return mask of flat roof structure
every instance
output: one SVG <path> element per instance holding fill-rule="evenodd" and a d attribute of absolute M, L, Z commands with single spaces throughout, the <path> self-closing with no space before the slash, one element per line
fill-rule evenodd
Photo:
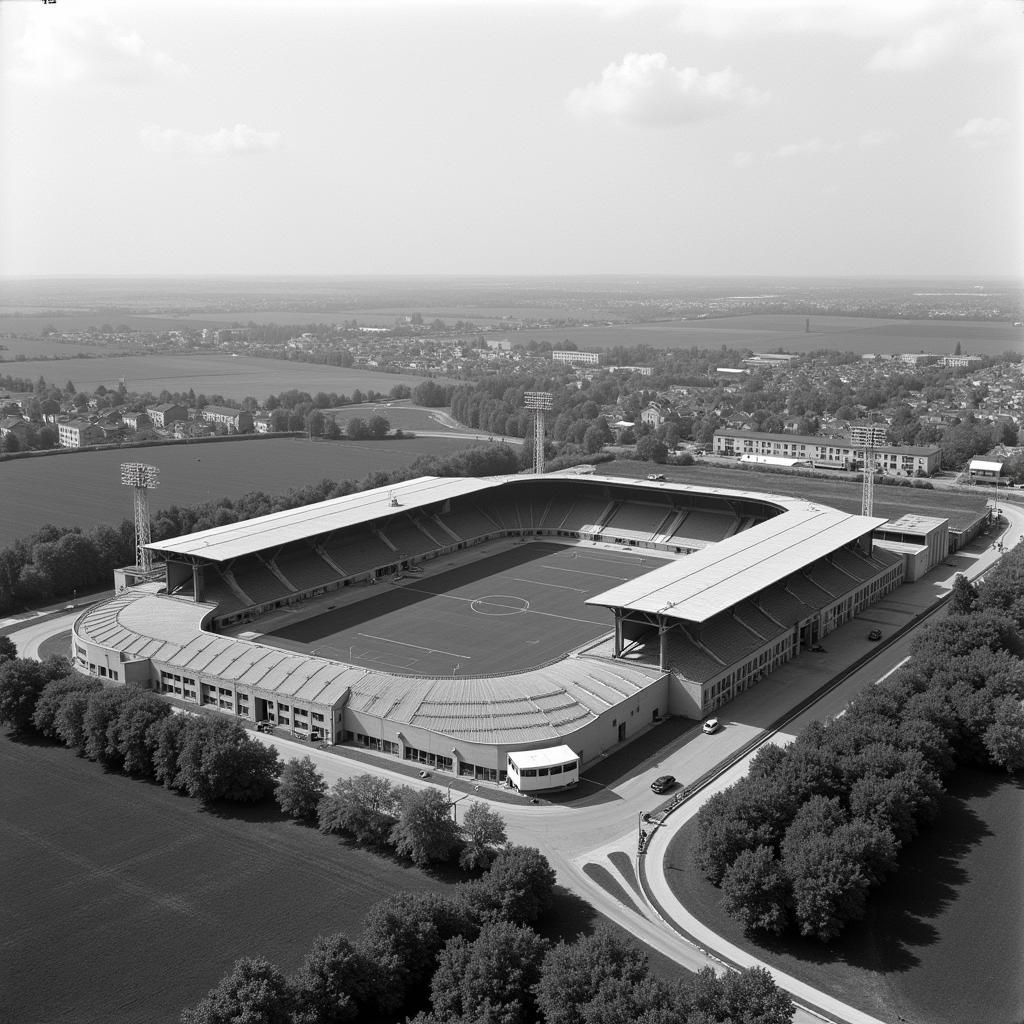
<path fill-rule="evenodd" d="M 202 531 L 148 545 L 150 551 L 197 557 L 211 561 L 222 562 L 293 542 L 309 539 L 344 528 L 362 525 L 389 515 L 408 511 L 493 487 L 495 478 L 453 478 L 421 477 L 409 481 L 377 488 Z"/>
<path fill-rule="evenodd" d="M 586 604 L 658 614 L 693 622 L 703 622 L 884 524 L 886 520 L 811 507 L 790 512 L 759 525 L 757 529 L 741 533 L 589 599 Z"/>
<path fill-rule="evenodd" d="M 895 519 L 887 521 L 881 529 L 885 531 L 896 531 L 909 534 L 923 534 L 939 527 L 948 520 L 935 517 L 922 516 L 917 514 L 909 513 Z"/>
<path fill-rule="evenodd" d="M 1003 463 L 998 461 L 993 461 L 978 459 L 972 459 L 969 464 L 969 471 L 976 471 L 1002 473 L 1003 468 Z"/>
<path fill-rule="evenodd" d="M 550 767 L 579 760 L 579 755 L 570 747 L 564 744 L 552 747 L 523 751 L 509 751 L 508 757 L 513 760 L 520 770 Z"/>

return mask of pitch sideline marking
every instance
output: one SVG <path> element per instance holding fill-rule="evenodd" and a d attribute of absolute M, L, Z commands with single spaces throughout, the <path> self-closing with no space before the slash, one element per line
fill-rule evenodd
<path fill-rule="evenodd" d="M 472 660 L 472 656 L 431 648 L 424 646 L 368 634 L 359 632 L 358 636 L 375 640 L 418 649 L 431 654 L 440 654 L 467 660 Z"/>

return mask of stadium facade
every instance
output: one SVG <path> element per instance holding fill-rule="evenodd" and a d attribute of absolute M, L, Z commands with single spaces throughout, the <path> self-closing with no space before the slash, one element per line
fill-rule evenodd
<path fill-rule="evenodd" d="M 570 747 L 583 767 L 672 714 L 699 720 L 902 584 L 905 560 L 873 543 L 873 531 L 887 522 L 777 495 L 596 476 L 550 475 L 474 479 L 425 477 L 148 545 L 166 565 L 166 580 L 122 589 L 113 599 L 85 610 L 73 627 L 75 667 L 114 684 L 148 688 L 194 704 L 331 743 L 352 742 L 440 770 L 491 781 L 505 780 L 509 754 Z M 269 617 L 321 614 L 325 607 L 350 607 L 380 590 L 366 585 L 415 575 L 441 556 L 484 557 L 494 548 L 533 540 L 654 555 L 664 563 L 585 601 L 586 608 L 608 610 L 608 632 L 553 662 L 506 673 L 421 675 L 317 655 L 316 649 L 283 649 L 262 638 Z"/>

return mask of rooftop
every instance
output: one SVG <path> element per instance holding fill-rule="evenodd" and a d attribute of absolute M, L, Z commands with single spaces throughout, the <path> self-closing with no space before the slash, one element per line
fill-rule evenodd
<path fill-rule="evenodd" d="M 738 534 L 589 599 L 586 604 L 668 615 L 672 618 L 695 622 L 705 621 L 887 522 L 883 519 L 850 514 L 808 505 L 802 509 L 793 509 L 750 530 Z"/>

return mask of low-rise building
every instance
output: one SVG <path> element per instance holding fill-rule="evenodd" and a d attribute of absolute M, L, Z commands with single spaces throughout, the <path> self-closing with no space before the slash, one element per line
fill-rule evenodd
<path fill-rule="evenodd" d="M 81 418 L 77 418 L 58 424 L 59 446 L 63 448 L 79 448 L 102 443 L 106 440 L 103 428 L 87 420 Z"/>
<path fill-rule="evenodd" d="M 713 448 L 715 455 L 740 456 L 747 454 L 774 456 L 804 460 L 809 459 L 814 465 L 850 469 L 859 468 L 863 453 L 846 438 L 758 432 L 723 428 L 714 433 Z M 930 475 L 940 470 L 941 454 L 939 447 L 912 447 L 880 446 L 874 449 L 876 464 L 881 471 L 890 475 Z"/>
<path fill-rule="evenodd" d="M 202 411 L 202 417 L 207 423 L 221 424 L 238 432 L 252 431 L 253 427 L 253 417 L 251 413 L 245 410 L 221 406 L 205 406 Z"/>
<path fill-rule="evenodd" d="M 159 427 L 167 427 L 176 421 L 184 421 L 187 417 L 187 410 L 181 405 L 174 403 L 163 403 L 150 407 L 146 410 L 149 415 L 153 425 Z"/>

